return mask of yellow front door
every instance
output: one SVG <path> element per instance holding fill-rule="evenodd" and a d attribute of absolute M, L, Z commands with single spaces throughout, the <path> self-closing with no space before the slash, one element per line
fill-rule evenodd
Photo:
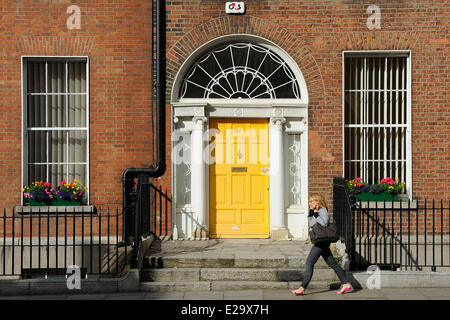
<path fill-rule="evenodd" d="M 269 238 L 269 216 L 268 133 L 268 119 L 210 119 L 210 128 L 212 133 L 211 144 L 212 148 L 209 174 L 210 182 L 210 200 L 209 204 L 210 216 L 210 238 Z"/>

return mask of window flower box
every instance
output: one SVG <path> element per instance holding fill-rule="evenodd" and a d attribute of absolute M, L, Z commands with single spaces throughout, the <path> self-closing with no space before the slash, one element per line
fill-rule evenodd
<path fill-rule="evenodd" d="M 366 183 L 360 178 L 357 178 L 346 182 L 348 186 L 351 194 L 351 198 L 355 199 L 357 201 L 384 201 L 388 202 L 393 201 L 397 201 L 399 195 L 404 191 L 405 183 L 400 181 L 398 178 L 393 179 L 389 177 L 382 179 L 379 184 L 370 185 Z"/>
<path fill-rule="evenodd" d="M 52 201 L 51 205 L 54 206 L 80 206 L 81 204 L 81 202 L 77 200 L 72 200 L 56 199 Z"/>
<path fill-rule="evenodd" d="M 68 183 L 64 180 L 54 190 L 51 186 L 51 183 L 39 181 L 34 182 L 29 186 L 25 186 L 23 189 L 24 203 L 29 206 L 80 206 L 86 191 L 86 189 L 78 180 L 74 180 L 74 182 Z"/>
<path fill-rule="evenodd" d="M 48 206 L 52 205 L 52 201 L 39 201 L 31 199 L 29 199 L 24 202 L 30 206 Z"/>
<path fill-rule="evenodd" d="M 356 201 L 387 201 L 385 202 L 393 201 L 397 201 L 398 195 L 385 192 L 382 192 L 378 194 L 376 194 L 369 192 L 361 192 L 363 193 L 359 193 L 356 197 Z"/>

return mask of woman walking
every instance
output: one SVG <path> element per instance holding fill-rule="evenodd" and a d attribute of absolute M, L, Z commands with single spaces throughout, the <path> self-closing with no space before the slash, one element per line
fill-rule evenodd
<path fill-rule="evenodd" d="M 352 287 L 348 280 L 347 276 L 343 269 L 336 263 L 330 250 L 330 242 L 325 242 L 327 243 L 314 244 L 307 258 L 305 275 L 301 286 L 296 290 L 289 290 L 296 295 L 304 295 L 313 274 L 314 266 L 321 255 L 326 262 L 337 274 L 341 282 L 341 289 L 335 293 L 342 294 L 352 290 Z M 329 214 L 328 214 L 326 201 L 322 195 L 315 193 L 310 195 L 309 205 L 310 211 L 308 218 L 310 231 L 314 224 L 318 223 L 324 227 L 328 226 L 329 220 Z"/>

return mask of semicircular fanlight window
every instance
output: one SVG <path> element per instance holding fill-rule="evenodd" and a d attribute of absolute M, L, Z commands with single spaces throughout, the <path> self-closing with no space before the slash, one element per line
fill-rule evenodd
<path fill-rule="evenodd" d="M 300 90 L 294 74 L 284 60 L 268 48 L 250 43 L 232 43 L 212 50 L 208 52 L 195 62 L 186 74 L 181 87 L 180 98 L 202 98 L 235 99 L 239 98 L 246 99 L 261 99 L 300 98 Z"/>

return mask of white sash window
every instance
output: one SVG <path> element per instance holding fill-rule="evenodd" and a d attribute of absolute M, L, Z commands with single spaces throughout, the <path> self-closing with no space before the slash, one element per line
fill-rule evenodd
<path fill-rule="evenodd" d="M 88 114 L 88 58 L 46 58 L 24 57 L 23 62 L 23 185 L 28 185 L 35 181 L 49 181 L 55 188 L 64 178 L 68 183 L 76 179 L 88 188 L 89 157 L 88 150 L 89 145 Z M 86 196 L 85 201 L 89 201 Z"/>
<path fill-rule="evenodd" d="M 352 53 L 344 52 L 344 175 L 346 179 L 353 179 L 359 177 L 370 184 L 377 183 L 385 177 L 397 178 L 406 183 L 407 192 L 411 195 L 411 144 L 410 140 L 411 98 L 410 56 L 409 52 L 390 52 Z"/>

